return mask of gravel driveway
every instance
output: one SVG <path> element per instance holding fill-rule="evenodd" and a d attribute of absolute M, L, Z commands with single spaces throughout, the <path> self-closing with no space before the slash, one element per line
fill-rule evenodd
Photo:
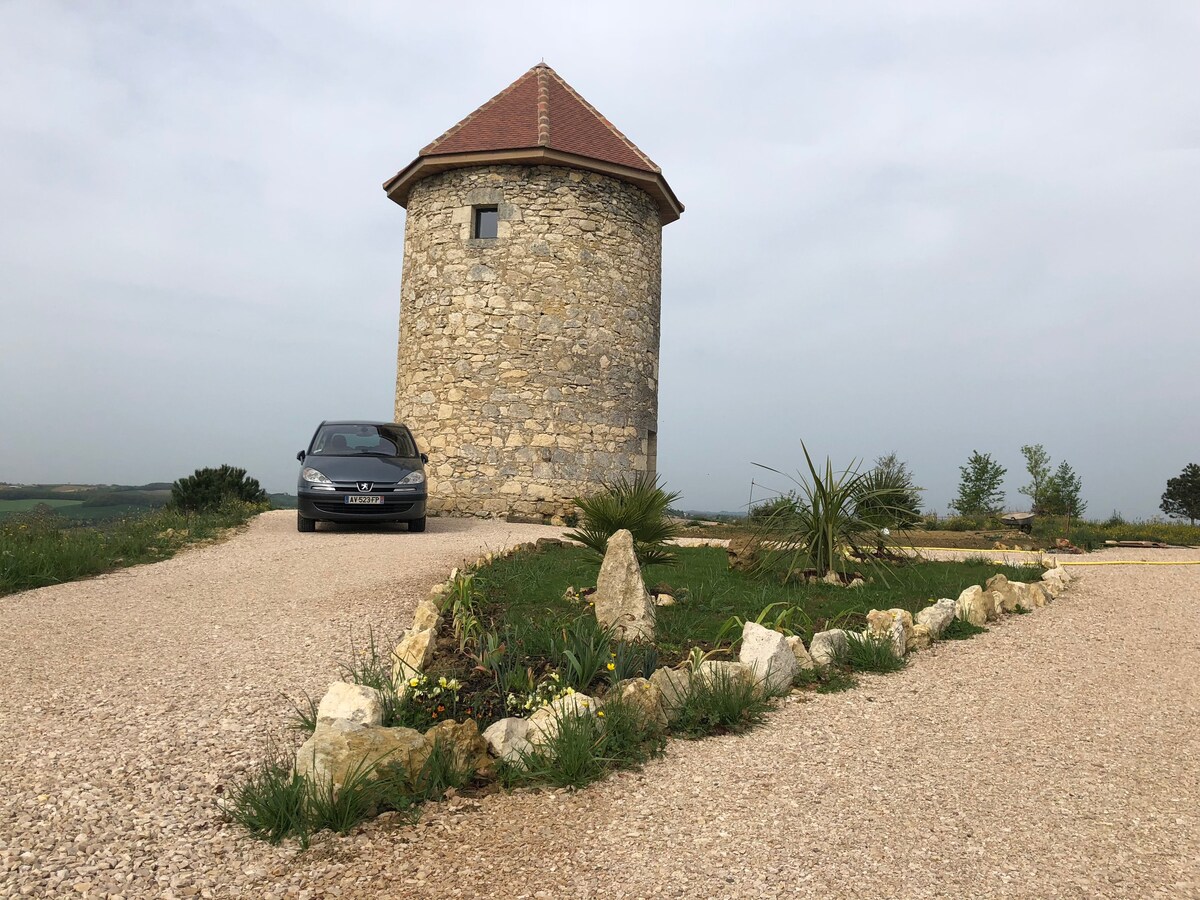
<path fill-rule="evenodd" d="M 106 577 L 0 599 L 0 755 L 0 894 L 41 896 L 442 897 L 1200 897 L 1200 566 L 1078 567 L 1071 593 L 1037 614 L 1010 618 L 974 640 L 940 645 L 895 676 L 865 678 L 856 691 L 784 704 L 765 727 L 747 736 L 671 743 L 666 759 L 574 794 L 520 793 L 433 805 L 416 828 L 375 822 L 348 838 L 321 837 L 307 854 L 252 842 L 221 820 L 213 804 L 216 786 L 260 752 L 266 732 L 281 733 L 287 716 L 278 692 L 320 691 L 331 678 L 352 627 L 403 627 L 415 601 L 461 557 L 552 532 L 535 527 L 431 519 L 429 534 L 295 533 L 290 514 L 263 515 L 233 541 Z M 1165 561 L 1200 558 L 1196 551 L 1125 551 L 1126 556 Z"/>

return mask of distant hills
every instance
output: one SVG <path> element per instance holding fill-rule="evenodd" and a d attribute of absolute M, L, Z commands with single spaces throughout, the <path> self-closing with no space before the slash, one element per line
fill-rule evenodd
<path fill-rule="evenodd" d="M 24 513 L 41 506 L 47 507 L 65 520 L 80 523 L 97 522 L 129 515 L 165 505 L 169 502 L 172 484 L 168 482 L 153 482 L 141 485 L 97 484 L 22 484 L 0 483 L 0 519 L 10 515 Z M 273 508 L 296 509 L 295 495 L 278 493 L 269 495 Z"/>

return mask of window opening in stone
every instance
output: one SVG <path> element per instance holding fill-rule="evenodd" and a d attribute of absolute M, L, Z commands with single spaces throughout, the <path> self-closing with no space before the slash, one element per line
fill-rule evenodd
<path fill-rule="evenodd" d="M 474 215 L 474 230 L 473 237 L 479 239 L 496 239 L 498 232 L 498 209 L 495 205 L 486 207 L 476 207 Z"/>
<path fill-rule="evenodd" d="M 647 469 L 647 473 L 652 475 L 657 474 L 657 431 L 647 431 Z"/>

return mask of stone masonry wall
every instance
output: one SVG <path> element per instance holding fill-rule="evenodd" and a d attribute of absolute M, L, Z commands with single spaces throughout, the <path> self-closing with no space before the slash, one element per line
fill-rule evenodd
<path fill-rule="evenodd" d="M 551 166 L 495 166 L 450 170 L 415 184 L 408 199 L 400 323 L 396 418 L 409 425 L 429 457 L 430 510 L 436 514 L 561 516 L 571 510 L 571 499 L 610 478 L 655 469 L 660 306 L 661 228 L 658 210 L 649 195 L 633 185 L 599 174 Z M 472 239 L 474 207 L 494 206 L 500 211 L 497 239 Z"/>

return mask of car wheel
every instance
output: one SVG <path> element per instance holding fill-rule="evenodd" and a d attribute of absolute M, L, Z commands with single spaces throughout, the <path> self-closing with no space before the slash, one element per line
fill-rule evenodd
<path fill-rule="evenodd" d="M 316 520 L 307 518 L 297 513 L 297 532 L 308 533 L 315 532 L 316 528 Z"/>
<path fill-rule="evenodd" d="M 422 516 L 421 518 L 408 521 L 408 530 L 411 532 L 424 532 L 426 529 L 426 517 Z"/>

